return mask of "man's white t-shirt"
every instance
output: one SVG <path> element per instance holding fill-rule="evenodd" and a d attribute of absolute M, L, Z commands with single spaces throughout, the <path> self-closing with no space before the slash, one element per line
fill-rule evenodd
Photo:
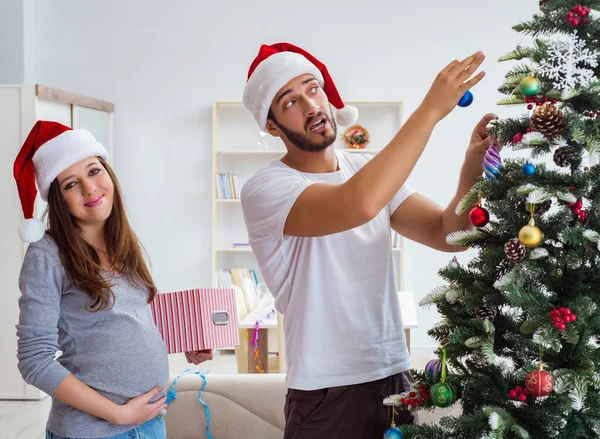
<path fill-rule="evenodd" d="M 257 172 L 244 186 L 241 193 L 241 202 L 250 242 L 265 282 L 275 298 L 275 308 L 283 315 L 287 362 L 287 386 L 292 389 L 311 390 L 373 381 L 410 369 L 410 363 L 401 316 L 392 256 L 390 215 L 415 191 L 404 185 L 387 206 L 370 222 L 350 230 L 321 237 L 296 237 L 283 234 L 286 218 L 298 197 L 309 185 L 322 182 L 340 184 L 346 181 L 371 159 L 371 155 L 341 151 L 337 153 L 340 170 L 330 173 L 304 173 L 293 169 L 277 160 Z"/>

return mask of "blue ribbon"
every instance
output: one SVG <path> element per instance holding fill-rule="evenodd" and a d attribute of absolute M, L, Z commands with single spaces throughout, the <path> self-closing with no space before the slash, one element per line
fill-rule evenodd
<path fill-rule="evenodd" d="M 196 371 L 194 374 L 199 375 L 203 380 L 203 384 L 198 393 L 197 397 L 200 403 L 204 406 L 206 418 L 206 434 L 208 439 L 213 439 L 213 438 L 210 432 L 210 419 L 211 421 L 209 406 L 202 400 L 201 395 L 202 391 L 204 390 L 207 384 L 207 380 L 203 372 Z M 187 373 L 192 369 L 187 369 L 182 373 L 176 377 L 169 390 L 167 394 L 166 404 L 169 405 L 172 401 L 176 399 L 176 392 L 174 388 L 179 378 Z"/>

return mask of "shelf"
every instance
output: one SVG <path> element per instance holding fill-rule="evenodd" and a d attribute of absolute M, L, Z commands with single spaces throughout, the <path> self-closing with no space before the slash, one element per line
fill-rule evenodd
<path fill-rule="evenodd" d="M 349 149 L 344 149 L 342 150 L 351 153 L 366 153 L 375 154 L 380 152 L 382 150 L 368 149 L 353 149 L 347 148 Z"/>
<path fill-rule="evenodd" d="M 220 247 L 215 250 L 218 252 L 244 252 L 249 253 L 253 250 L 249 247 L 242 247 L 238 248 L 234 247 Z"/>
<path fill-rule="evenodd" d="M 231 247 L 220 247 L 215 250 L 218 252 L 252 252 L 252 249 L 249 247 L 243 247 L 239 248 Z M 403 250 L 400 248 L 393 248 L 392 251 L 395 253 L 400 252 Z"/>
<path fill-rule="evenodd" d="M 279 149 L 268 149 L 264 150 L 260 149 L 232 149 L 230 150 L 217 150 L 216 153 L 218 155 L 279 155 L 284 154 L 288 151 Z M 366 149 L 349 149 L 338 149 L 351 153 L 370 153 L 374 154 L 379 152 L 382 150 Z"/>
<path fill-rule="evenodd" d="M 221 155 L 219 154 L 230 155 L 269 155 L 282 154 L 286 153 L 286 150 L 278 149 L 232 149 L 230 150 L 217 150 L 215 154 Z"/>
<path fill-rule="evenodd" d="M 240 203 L 240 199 L 225 199 L 217 198 L 215 201 L 218 203 Z"/>

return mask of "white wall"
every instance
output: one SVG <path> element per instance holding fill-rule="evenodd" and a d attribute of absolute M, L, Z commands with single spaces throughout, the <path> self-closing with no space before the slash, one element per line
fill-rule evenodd
<path fill-rule="evenodd" d="M 489 76 L 474 89 L 475 101 L 467 110 L 458 108 L 438 126 L 409 183 L 441 205 L 452 199 L 464 151 L 473 126 L 484 113 L 492 110 L 505 117 L 510 110 L 494 106 L 500 96 L 496 90 L 510 65 L 496 63 L 497 57 L 523 41 L 510 27 L 537 10 L 538 0 L 371 1 L 346 0 L 344 10 L 322 1 L 283 2 L 279 0 L 234 1 L 85 0 L 37 0 L 34 10 L 34 77 L 36 82 L 115 101 L 115 164 L 125 192 L 131 221 L 152 257 L 157 284 L 164 290 L 208 285 L 210 281 L 211 197 L 211 106 L 214 99 L 241 99 L 247 70 L 261 43 L 288 41 L 304 47 L 326 63 L 344 99 L 404 99 L 408 115 L 414 111 L 437 73 L 452 59 L 464 57 L 481 48 L 488 56 L 484 66 Z M 436 271 L 452 257 L 413 243 L 408 244 L 406 285 L 420 298 L 440 283 Z M 438 318 L 435 311 L 419 310 L 421 328 L 414 333 L 413 347 L 430 348 L 434 344 L 425 332 Z M 472 253 L 458 255 L 464 263 Z"/>
<path fill-rule="evenodd" d="M 24 15 L 23 2 L 20 0 L 3 0 L 0 4 L 0 28 L 1 32 L 0 37 L 0 83 L 20 83 L 24 81 L 24 46 L 23 42 L 24 28 Z"/>

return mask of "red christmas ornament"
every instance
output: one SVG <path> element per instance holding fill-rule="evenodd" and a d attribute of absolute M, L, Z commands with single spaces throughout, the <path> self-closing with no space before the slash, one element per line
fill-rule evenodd
<path fill-rule="evenodd" d="M 522 139 L 524 134 L 518 133 L 514 135 L 513 142 L 514 144 L 518 144 Z"/>
<path fill-rule="evenodd" d="M 553 391 L 554 385 L 554 381 L 552 375 L 547 371 L 542 369 L 541 365 L 539 368 L 529 373 L 526 378 L 526 387 L 531 393 L 532 397 L 540 397 L 547 396 Z"/>
<path fill-rule="evenodd" d="M 484 208 L 480 206 L 476 206 L 476 207 L 472 209 L 469 215 L 469 219 L 472 224 L 476 227 L 484 227 L 489 221 L 489 212 Z"/>

